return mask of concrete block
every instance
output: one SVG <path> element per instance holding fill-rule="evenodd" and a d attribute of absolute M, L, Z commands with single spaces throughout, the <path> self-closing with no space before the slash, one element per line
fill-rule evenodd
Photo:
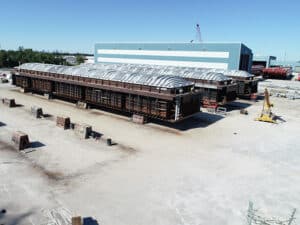
<path fill-rule="evenodd" d="M 141 115 L 133 114 L 132 119 L 132 120 L 134 123 L 143 124 L 146 122 L 146 118 L 145 117 Z"/>
<path fill-rule="evenodd" d="M 31 109 L 31 114 L 36 118 L 40 118 L 44 115 L 43 114 L 42 108 L 36 106 L 32 106 Z"/>
<path fill-rule="evenodd" d="M 110 138 L 109 137 L 106 141 L 106 142 L 108 146 L 112 146 L 112 139 Z"/>
<path fill-rule="evenodd" d="M 17 131 L 15 132 L 14 132 L 12 136 L 12 140 L 16 146 L 18 150 L 22 150 L 31 146 L 30 145 L 29 139 L 27 134 L 21 131 Z"/>
<path fill-rule="evenodd" d="M 22 88 L 21 87 L 20 92 L 25 93 L 29 92 L 29 89 L 27 88 Z"/>
<path fill-rule="evenodd" d="M 48 93 L 44 93 L 44 98 L 50 100 L 48 99 L 52 99 L 52 95 Z"/>
<path fill-rule="evenodd" d="M 15 99 L 13 99 L 3 98 L 2 101 L 3 104 L 9 107 L 15 107 L 16 106 Z"/>
<path fill-rule="evenodd" d="M 0 81 L 2 83 L 8 83 L 9 81 L 9 80 L 5 78 L 1 78 Z"/>
<path fill-rule="evenodd" d="M 82 139 L 86 139 L 91 135 L 92 131 L 92 126 L 91 126 L 87 124 L 75 124 L 74 127 L 74 131 L 77 136 Z"/>
<path fill-rule="evenodd" d="M 80 101 L 78 101 L 76 105 L 77 108 L 83 109 L 87 109 L 87 103 Z"/>
<path fill-rule="evenodd" d="M 57 116 L 56 123 L 57 126 L 62 128 L 65 129 L 69 129 L 70 127 L 71 122 L 69 117 L 59 116 Z"/>

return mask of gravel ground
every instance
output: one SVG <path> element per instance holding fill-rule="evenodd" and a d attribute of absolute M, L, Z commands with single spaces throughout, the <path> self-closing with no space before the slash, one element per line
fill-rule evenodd
<path fill-rule="evenodd" d="M 75 108 L 73 104 L 55 100 L 47 100 L 37 95 L 25 94 L 7 84 L 0 84 L 0 98 L 4 97 L 15 98 L 17 103 L 24 106 L 15 108 L 8 108 L 0 103 L 0 201 L 1 207 L 8 211 L 0 216 L 0 224 L 66 224 L 70 217 L 76 215 L 95 218 L 99 224 L 130 225 L 134 224 L 189 225 L 209 224 L 214 225 L 226 224 L 234 225 L 246 224 L 246 214 L 249 201 L 253 201 L 255 207 L 260 209 L 261 213 L 270 217 L 288 217 L 293 208 L 300 208 L 300 141 L 299 137 L 300 113 L 300 101 L 271 97 L 274 107 L 273 112 L 282 118 L 277 125 L 253 121 L 261 110 L 263 102 L 238 101 L 232 104 L 226 117 L 203 112 L 177 125 L 151 123 L 144 125 L 133 124 L 127 117 L 98 110 L 83 110 Z M 104 135 L 97 141 L 92 139 L 82 140 L 78 139 L 71 130 L 63 130 L 55 126 L 55 115 L 69 115 L 72 122 L 91 124 L 96 131 Z M 30 140 L 36 143 L 35 147 L 20 153 L 14 150 L 10 140 L 12 132 L 19 130 L 28 133 Z M 43 119 L 35 119 L 29 114 L 31 105 L 41 106 L 44 112 L 53 116 Z M 118 144 L 111 147 L 106 146 L 105 138 L 110 138 Z M 250 115 L 241 115 L 238 109 L 246 107 Z"/>

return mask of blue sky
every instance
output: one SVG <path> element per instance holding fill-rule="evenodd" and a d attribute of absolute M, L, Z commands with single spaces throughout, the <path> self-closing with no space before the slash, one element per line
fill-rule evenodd
<path fill-rule="evenodd" d="M 254 54 L 267 55 L 274 55 L 283 60 L 286 54 L 286 60 L 300 60 L 300 0 L 279 1 L 273 0 L 211 0 L 207 1 L 197 0 L 159 0 L 123 0 L 25 0 L 2 0 L 0 4 L 0 44 L 2 49 L 15 49 L 19 46 L 41 50 L 53 50 L 77 52 L 93 52 L 94 43 L 99 42 L 188 42 L 196 37 L 195 24 L 199 23 L 201 27 L 202 39 L 206 42 L 242 42 L 252 49 Z"/>

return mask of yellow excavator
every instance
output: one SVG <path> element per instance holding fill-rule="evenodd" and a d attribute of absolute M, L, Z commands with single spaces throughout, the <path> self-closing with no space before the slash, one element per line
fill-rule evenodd
<path fill-rule="evenodd" d="M 270 97 L 269 93 L 267 89 L 265 89 L 264 94 L 264 102 L 262 111 L 259 117 L 254 120 L 265 122 L 276 123 L 276 117 L 271 111 L 271 107 L 273 107 L 273 104 L 270 103 Z"/>

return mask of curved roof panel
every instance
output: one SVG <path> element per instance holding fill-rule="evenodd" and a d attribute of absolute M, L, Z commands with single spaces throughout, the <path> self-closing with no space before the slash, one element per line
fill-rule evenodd
<path fill-rule="evenodd" d="M 183 78 L 176 76 L 169 76 L 158 74 L 144 74 L 137 72 L 124 71 L 107 68 L 101 68 L 93 66 L 86 65 L 74 66 L 66 66 L 49 64 L 35 63 L 26 63 L 19 66 L 20 69 L 35 70 L 35 71 L 46 72 L 61 74 L 77 76 L 88 77 L 99 79 L 117 81 L 136 84 L 153 86 L 163 88 L 176 88 L 193 85 L 193 83 L 185 80 Z"/>
<path fill-rule="evenodd" d="M 224 73 L 226 76 L 239 77 L 254 77 L 254 75 L 249 73 L 249 72 L 238 70 L 229 70 Z"/>
<path fill-rule="evenodd" d="M 102 63 L 98 63 L 90 66 L 94 68 L 112 69 L 112 68 L 117 70 L 124 71 L 136 72 L 144 74 L 158 74 L 172 76 L 177 76 L 185 78 L 204 80 L 217 81 L 227 81 L 232 79 L 224 76 L 224 71 L 219 71 L 211 69 L 201 68 L 178 67 L 172 66 L 147 65 L 141 64 L 130 64 Z"/>
<path fill-rule="evenodd" d="M 252 77 L 255 76 L 246 71 L 238 70 L 231 70 L 215 69 L 205 69 L 212 72 L 217 72 L 222 73 L 226 76 L 235 77 Z M 197 71 L 200 68 L 196 68 Z"/>

